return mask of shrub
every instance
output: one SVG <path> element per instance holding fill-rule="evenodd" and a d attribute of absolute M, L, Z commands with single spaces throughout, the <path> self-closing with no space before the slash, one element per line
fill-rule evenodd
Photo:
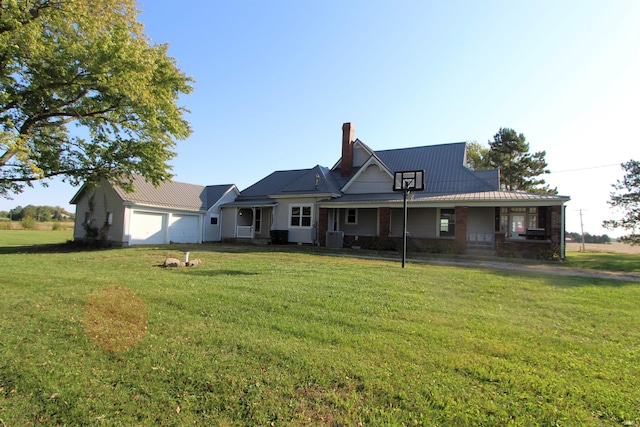
<path fill-rule="evenodd" d="M 20 221 L 22 228 L 27 229 L 31 229 L 35 228 L 36 222 L 36 220 L 32 217 L 26 216 L 28 217 L 25 217 Z"/>

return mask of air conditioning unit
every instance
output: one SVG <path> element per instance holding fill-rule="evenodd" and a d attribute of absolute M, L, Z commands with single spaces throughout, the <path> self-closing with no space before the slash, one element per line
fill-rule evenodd
<path fill-rule="evenodd" d="M 344 232 L 340 231 L 326 231 L 326 248 L 343 248 Z"/>

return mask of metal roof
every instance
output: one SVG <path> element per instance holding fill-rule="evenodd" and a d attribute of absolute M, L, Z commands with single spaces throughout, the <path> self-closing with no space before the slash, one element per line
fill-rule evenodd
<path fill-rule="evenodd" d="M 375 151 L 376 156 L 392 171 L 425 170 L 425 188 L 424 193 L 439 194 L 451 194 L 499 190 L 499 173 L 497 169 L 478 171 L 471 170 L 464 165 L 466 149 L 466 142 L 445 144 L 401 149 Z"/>
<path fill-rule="evenodd" d="M 460 202 L 481 204 L 487 202 L 495 203 L 522 202 L 532 203 L 559 204 L 566 202 L 571 198 L 567 196 L 549 194 L 537 194 L 522 192 L 496 191 L 489 191 L 487 192 L 478 192 L 451 194 L 429 195 L 419 192 L 409 194 L 409 204 L 427 204 L 432 203 L 437 204 L 445 202 L 455 203 Z M 353 205 L 374 203 L 391 204 L 402 203 L 403 199 L 403 195 L 400 191 L 395 193 L 359 194 L 348 194 L 338 198 L 323 200 L 319 203 L 322 205 L 337 204 L 353 204 Z"/>
<path fill-rule="evenodd" d="M 225 193 L 234 186 L 233 184 L 210 186 L 203 186 L 173 181 L 167 181 L 162 183 L 157 187 L 147 181 L 142 176 L 136 175 L 133 178 L 133 192 L 128 193 L 116 185 L 112 185 L 112 187 L 119 197 L 125 202 L 146 205 L 158 206 L 189 210 L 194 211 L 205 211 L 215 203 Z M 72 204 L 76 203 L 80 196 L 85 190 L 87 186 L 83 186 L 71 201 Z"/>

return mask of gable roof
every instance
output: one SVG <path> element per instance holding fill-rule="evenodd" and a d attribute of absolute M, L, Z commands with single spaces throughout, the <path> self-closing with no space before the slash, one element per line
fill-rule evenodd
<path fill-rule="evenodd" d="M 134 191 L 130 193 L 125 191 L 117 185 L 111 185 L 116 194 L 125 202 L 143 205 L 158 206 L 190 210 L 197 211 L 206 210 L 214 204 L 219 198 L 233 187 L 233 184 L 210 186 L 203 186 L 173 181 L 168 181 L 161 183 L 157 188 L 152 184 L 139 175 L 134 175 L 133 180 L 133 185 Z M 75 205 L 87 188 L 85 184 L 76 194 L 70 203 Z"/>
<path fill-rule="evenodd" d="M 466 142 L 400 149 L 384 150 L 375 152 L 376 156 L 385 164 L 390 171 L 425 170 L 425 188 L 424 193 L 437 194 L 452 194 L 499 190 L 499 173 L 497 169 L 481 171 L 474 171 L 468 168 L 464 164 L 466 153 Z"/>
<path fill-rule="evenodd" d="M 342 176 L 340 171 L 341 159 L 330 169 L 318 165 L 313 168 L 307 169 L 276 171 L 241 192 L 238 202 L 249 199 L 263 199 L 276 196 L 330 194 L 339 196 L 346 187 L 360 176 L 363 168 L 372 163 L 377 164 L 391 172 L 410 170 L 425 170 L 425 190 L 421 194 L 432 196 L 436 195 L 476 193 L 499 190 L 499 169 L 475 171 L 465 166 L 466 152 L 466 142 L 407 148 L 375 151 L 357 139 L 353 142 L 369 155 L 369 159 L 362 165 L 353 166 L 350 176 Z M 389 185 L 389 194 L 393 189 Z M 370 195 L 360 197 L 374 197 Z"/>

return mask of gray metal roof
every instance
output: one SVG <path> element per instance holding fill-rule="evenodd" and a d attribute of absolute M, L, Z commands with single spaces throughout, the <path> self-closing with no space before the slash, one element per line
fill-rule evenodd
<path fill-rule="evenodd" d="M 128 193 L 119 187 L 114 186 L 114 189 L 123 201 L 139 204 L 146 204 L 193 210 L 207 210 L 207 204 L 205 187 L 203 186 L 173 181 L 168 181 L 161 184 L 157 187 L 140 176 L 136 175 L 133 182 L 134 192 Z"/>
<path fill-rule="evenodd" d="M 466 142 L 400 149 L 376 151 L 377 156 L 388 168 L 391 172 L 413 170 L 425 170 L 425 188 L 424 193 L 439 194 L 449 194 L 499 190 L 499 173 L 497 169 L 481 171 L 474 171 L 468 168 L 464 164 L 466 152 Z"/>
<path fill-rule="evenodd" d="M 409 194 L 409 200 L 410 204 L 423 203 L 460 202 L 470 203 L 477 202 L 516 202 L 525 201 L 527 202 L 562 203 L 571 199 L 567 196 L 548 194 L 537 194 L 522 192 L 496 191 L 490 191 L 486 192 L 476 192 L 452 194 L 430 195 L 419 192 Z M 402 203 L 403 199 L 403 195 L 400 191 L 395 193 L 359 194 L 347 194 L 339 198 L 323 200 L 319 203 L 323 205 L 330 204 L 351 204 L 355 205 L 369 203 Z"/>
<path fill-rule="evenodd" d="M 115 185 L 111 186 L 114 190 L 123 201 L 136 204 L 166 207 L 195 211 L 205 211 L 215 203 L 227 191 L 234 186 L 233 184 L 210 186 L 203 186 L 173 181 L 162 182 L 158 187 L 147 181 L 142 176 L 136 175 L 133 178 L 133 184 L 134 192 L 128 193 L 121 188 Z M 74 197 L 71 201 L 72 204 L 76 203 L 81 194 L 85 191 L 86 187 L 84 185 Z"/>

